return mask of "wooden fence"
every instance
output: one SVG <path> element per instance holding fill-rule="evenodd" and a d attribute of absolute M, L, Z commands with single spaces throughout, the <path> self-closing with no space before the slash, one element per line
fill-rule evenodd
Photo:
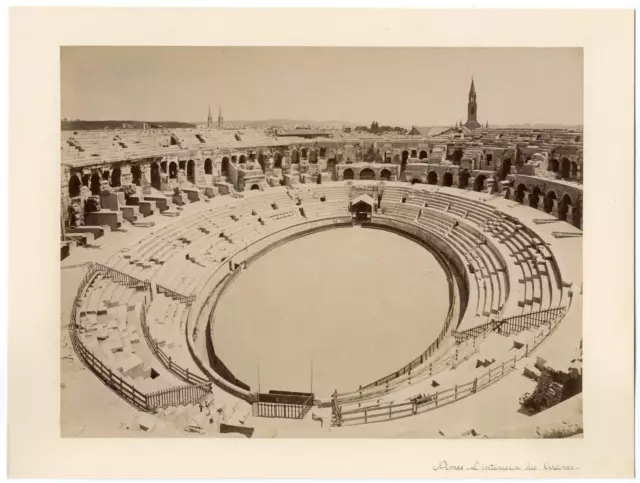
<path fill-rule="evenodd" d="M 187 295 L 181 294 L 177 292 L 159 284 L 156 284 L 157 292 L 159 294 L 164 294 L 169 297 L 180 302 L 188 305 L 192 303 L 196 300 L 196 294 Z"/>
<path fill-rule="evenodd" d="M 126 274 L 120 271 L 99 263 L 94 263 L 93 266 L 96 271 L 106 273 L 106 276 L 115 282 L 125 286 L 128 288 L 142 289 L 146 290 L 150 288 L 150 282 L 139 279 Z"/>
<path fill-rule="evenodd" d="M 196 385 L 186 385 L 157 391 L 146 395 L 146 399 L 147 407 L 152 410 L 163 409 L 172 406 L 182 406 L 197 403 L 211 393 L 211 383 L 207 382 Z"/>
<path fill-rule="evenodd" d="M 473 379 L 468 382 L 405 402 L 395 404 L 391 403 L 387 405 L 373 405 L 345 410 L 335 404 L 332 412 L 332 426 L 342 426 L 362 424 L 385 421 L 407 417 L 435 409 L 454 402 L 476 393 L 501 379 L 516 367 L 517 355 L 513 358 Z"/>
<path fill-rule="evenodd" d="M 190 384 L 199 385 L 210 383 L 209 380 L 194 374 L 190 372 L 188 368 L 185 369 L 173 362 L 171 356 L 166 355 L 151 334 L 146 319 L 146 309 L 143 304 L 141 315 L 141 325 L 143 333 L 149 347 L 158 360 L 160 360 L 164 367 L 181 379 Z"/>
<path fill-rule="evenodd" d="M 481 336 L 487 332 L 496 330 L 502 333 L 509 334 L 513 332 L 517 333 L 526 330 L 539 327 L 543 325 L 550 325 L 556 320 L 566 314 L 567 306 L 559 306 L 548 309 L 514 316 L 495 321 L 491 321 L 482 325 L 459 332 L 453 331 L 452 334 L 455 340 L 458 344 L 466 341 L 470 339 L 475 339 Z"/>
<path fill-rule="evenodd" d="M 291 419 L 303 419 L 310 409 L 310 406 L 294 404 L 273 403 L 259 402 L 252 403 L 252 410 L 253 416 L 258 417 L 280 418 Z"/>

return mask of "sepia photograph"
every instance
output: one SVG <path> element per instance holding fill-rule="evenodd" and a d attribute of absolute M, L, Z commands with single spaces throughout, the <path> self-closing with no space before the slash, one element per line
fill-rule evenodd
<path fill-rule="evenodd" d="M 60 436 L 71 438 L 437 438 L 500 439 L 582 438 L 586 430 L 582 413 L 583 186 L 583 48 L 274 47 L 64 46 L 60 47 L 60 230 L 61 344 Z"/>
<path fill-rule="evenodd" d="M 93 7 L 17 7 L 9 9 L 8 54 L 8 134 L 8 192 L 7 472 L 11 478 L 150 479 L 564 479 L 633 477 L 635 467 L 634 192 L 634 11 L 630 9 L 496 8 L 403 8 L 398 0 L 384 8 L 333 7 L 227 8 L 177 4 L 163 8 L 97 5 Z"/>

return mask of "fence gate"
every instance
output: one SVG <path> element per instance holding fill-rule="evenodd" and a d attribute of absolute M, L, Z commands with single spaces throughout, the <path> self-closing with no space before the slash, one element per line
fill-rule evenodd
<path fill-rule="evenodd" d="M 269 391 L 269 393 L 257 393 L 257 401 L 253 403 L 252 408 L 253 416 L 262 417 L 292 419 L 303 419 L 308 412 L 313 406 L 314 396 L 310 393 L 298 393 L 283 391 Z"/>

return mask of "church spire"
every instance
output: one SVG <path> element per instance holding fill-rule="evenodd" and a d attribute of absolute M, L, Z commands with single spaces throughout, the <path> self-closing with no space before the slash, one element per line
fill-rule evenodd
<path fill-rule="evenodd" d="M 208 109 L 207 128 L 212 128 L 213 126 L 213 122 L 210 105 L 209 104 Z"/>
<path fill-rule="evenodd" d="M 471 85 L 470 88 L 469 95 L 475 94 L 475 92 L 474 79 L 472 75 Z"/>
<path fill-rule="evenodd" d="M 222 129 L 223 127 L 223 122 L 224 122 L 222 114 L 221 106 L 219 106 L 219 112 L 217 121 L 217 125 L 218 129 Z"/>

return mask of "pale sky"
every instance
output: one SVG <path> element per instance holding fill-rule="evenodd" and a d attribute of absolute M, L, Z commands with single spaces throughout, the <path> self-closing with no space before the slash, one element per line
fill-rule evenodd
<path fill-rule="evenodd" d="M 87 120 L 131 120 L 205 122 L 209 104 L 215 121 L 219 104 L 226 120 L 288 119 L 326 121 L 332 120 L 370 124 L 374 119 L 380 124 L 407 126 L 451 125 L 459 120 L 466 121 L 467 100 L 472 74 L 475 80 L 479 122 L 497 125 L 530 123 L 583 124 L 583 56 L 580 48 L 481 48 L 322 48 L 266 47 L 62 47 L 61 52 L 62 117 Z"/>

